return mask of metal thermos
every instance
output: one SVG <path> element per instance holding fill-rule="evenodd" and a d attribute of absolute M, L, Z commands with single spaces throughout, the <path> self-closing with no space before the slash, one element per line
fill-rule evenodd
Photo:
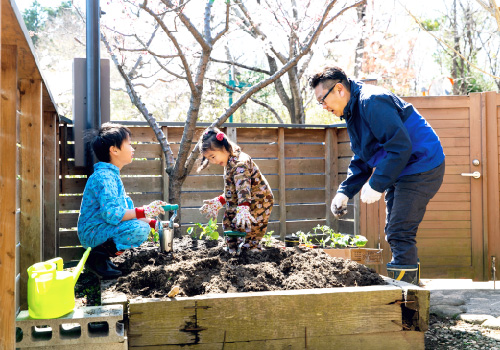
<path fill-rule="evenodd" d="M 168 252 L 172 251 L 173 250 L 173 246 L 174 230 L 169 227 L 168 226 L 168 222 L 164 222 L 164 226 L 165 225 L 159 234 L 160 247 L 161 251 Z"/>
<path fill-rule="evenodd" d="M 168 252 L 173 251 L 174 226 L 174 220 L 177 215 L 177 211 L 179 208 L 179 206 L 175 204 L 164 205 L 163 208 L 166 214 L 167 212 L 172 211 L 174 212 L 169 221 L 162 222 L 163 228 L 159 233 L 160 251 L 164 252 Z"/>

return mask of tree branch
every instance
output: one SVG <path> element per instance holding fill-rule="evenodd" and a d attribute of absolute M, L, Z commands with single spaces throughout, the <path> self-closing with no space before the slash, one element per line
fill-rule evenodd
<path fill-rule="evenodd" d="M 250 98 L 251 101 L 264 107 L 270 110 L 274 115 L 278 122 L 283 124 L 284 122 L 283 121 L 277 112 L 269 105 L 264 102 L 258 100 L 253 98 Z M 215 79 L 208 78 L 207 80 L 214 82 L 229 89 L 242 94 L 242 90 L 235 87 L 233 87 L 225 83 Z"/>
<path fill-rule="evenodd" d="M 228 32 L 229 28 L 229 21 L 230 15 L 229 17 L 230 7 L 230 0 L 226 0 L 226 13 L 225 28 L 218 33 L 211 42 L 212 45 L 216 43 L 224 34 Z"/>
<path fill-rule="evenodd" d="M 271 72 L 266 70 L 254 67 L 252 67 L 242 64 L 225 60 L 221 60 L 217 59 L 211 57 L 210 60 L 214 62 L 219 63 L 230 65 L 234 65 L 238 67 L 256 72 L 263 73 L 267 75 L 271 75 Z"/>
<path fill-rule="evenodd" d="M 129 95 L 133 104 L 137 107 L 148 123 L 153 130 L 160 144 L 165 155 L 167 166 L 166 172 L 170 175 L 174 165 L 174 157 L 168 141 L 154 117 L 148 110 L 144 103 L 142 102 L 133 85 L 130 79 L 125 72 L 119 62 L 104 34 L 105 33 L 101 33 L 101 40 L 105 45 L 107 50 L 119 72 L 125 81 L 127 92 Z"/>
<path fill-rule="evenodd" d="M 278 71 L 270 77 L 252 86 L 215 121 L 211 125 L 211 127 L 220 127 L 227 119 L 231 115 L 256 92 L 272 83 L 286 73 L 290 69 L 297 64 L 300 59 L 309 52 L 313 44 L 317 39 L 321 32 L 325 27 L 325 23 L 331 10 L 335 4 L 337 0 L 331 0 L 325 9 L 323 15 L 312 36 L 305 46 Z M 192 151 L 187 160 L 185 167 L 188 172 L 191 170 L 199 154 L 199 144 L 197 144 Z"/>
<path fill-rule="evenodd" d="M 147 0 L 143 0 L 145 1 L 139 5 L 142 9 L 152 16 L 162 28 L 163 30 L 172 42 L 176 49 L 178 53 L 182 63 L 184 69 L 186 73 L 186 79 L 190 88 L 192 94 L 197 94 L 198 92 L 193 81 L 190 68 L 186 58 L 176 38 L 167 27 L 161 18 L 149 8 L 147 6 Z"/>
<path fill-rule="evenodd" d="M 435 35 L 430 31 L 427 30 L 421 23 L 409 10 L 405 8 L 408 13 L 414 20 L 419 26 L 420 28 L 426 32 L 431 35 L 437 40 L 447 47 L 448 49 L 452 51 L 460 57 L 465 61 L 472 67 L 489 76 L 495 79 L 500 79 L 500 77 L 491 74 L 478 67 L 467 59 L 465 56 L 453 48 L 449 45 L 443 40 Z"/>
<path fill-rule="evenodd" d="M 166 58 L 164 59 L 179 57 L 179 55 L 161 55 L 154 52 L 146 48 L 135 49 L 119 48 L 118 49 L 119 51 L 134 52 L 146 52 L 154 56 L 161 58 Z"/>

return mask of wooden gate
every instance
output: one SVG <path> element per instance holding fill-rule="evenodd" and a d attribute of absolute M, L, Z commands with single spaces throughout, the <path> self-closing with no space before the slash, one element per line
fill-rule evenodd
<path fill-rule="evenodd" d="M 500 239 L 498 235 L 499 180 L 498 161 L 498 115 L 500 95 L 493 93 L 478 93 L 467 96 L 404 98 L 417 108 L 435 130 L 441 140 L 446 156 L 446 167 L 443 185 L 440 190 L 429 204 L 424 219 L 419 228 L 417 239 L 423 278 L 472 278 L 478 280 L 490 279 L 490 257 L 495 255 L 500 257 Z M 360 226 L 361 233 L 378 240 L 380 245 L 384 250 L 384 261 L 390 261 L 391 257 L 389 244 L 385 241 L 385 203 L 381 201 L 376 205 L 361 204 Z M 383 266 L 380 272 L 385 273 Z"/>

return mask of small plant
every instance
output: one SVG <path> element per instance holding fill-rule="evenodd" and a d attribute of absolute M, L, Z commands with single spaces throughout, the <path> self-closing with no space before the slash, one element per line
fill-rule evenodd
<path fill-rule="evenodd" d="M 351 245 L 355 245 L 357 247 L 363 247 L 365 246 L 367 242 L 367 238 L 361 235 L 357 235 L 352 238 L 350 243 Z"/>
<path fill-rule="evenodd" d="M 303 231 L 299 231 L 295 234 L 297 235 L 299 239 L 299 243 L 304 245 L 307 247 L 313 247 L 312 239 L 310 238 L 310 234 L 309 232 L 305 233 Z"/>
<path fill-rule="evenodd" d="M 262 243 L 267 247 L 271 247 L 274 240 L 274 237 L 273 239 L 272 234 L 275 232 L 273 231 L 268 231 L 264 236 L 262 240 Z"/>
<path fill-rule="evenodd" d="M 159 233 L 153 228 L 151 228 L 151 230 L 148 236 L 148 241 L 150 242 L 157 243 L 159 240 Z"/>
<path fill-rule="evenodd" d="M 337 233 L 332 229 L 328 226 L 324 225 L 318 225 L 312 229 L 316 235 L 319 233 L 323 235 L 323 238 L 319 240 L 320 246 L 324 248 L 329 247 L 335 248 L 356 247 L 363 247 L 366 245 L 367 241 L 366 237 L 359 235 L 354 236 L 345 234 Z"/>
<path fill-rule="evenodd" d="M 189 227 L 186 232 L 194 238 L 198 237 L 197 236 L 198 227 L 201 231 L 199 237 L 199 239 L 203 239 L 203 237 L 208 240 L 218 240 L 219 236 L 218 230 L 217 232 L 218 226 L 216 220 L 215 220 L 211 218 L 206 225 L 202 225 L 201 223 L 196 223 L 195 226 Z"/>

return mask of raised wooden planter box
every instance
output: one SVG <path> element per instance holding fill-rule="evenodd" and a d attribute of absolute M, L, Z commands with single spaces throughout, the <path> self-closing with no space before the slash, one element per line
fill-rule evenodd
<path fill-rule="evenodd" d="M 383 263 L 382 254 L 383 249 L 367 248 L 324 248 L 324 252 L 331 256 L 345 259 L 349 259 L 365 265 L 379 265 Z"/>
<path fill-rule="evenodd" d="M 424 333 L 428 326 L 429 304 L 429 291 L 406 283 L 387 279 L 390 285 L 380 286 L 356 287 L 245 293 L 217 294 L 193 297 L 184 297 L 169 299 L 134 299 L 129 302 L 129 346 L 150 349 L 316 349 L 385 350 L 424 349 Z"/>

